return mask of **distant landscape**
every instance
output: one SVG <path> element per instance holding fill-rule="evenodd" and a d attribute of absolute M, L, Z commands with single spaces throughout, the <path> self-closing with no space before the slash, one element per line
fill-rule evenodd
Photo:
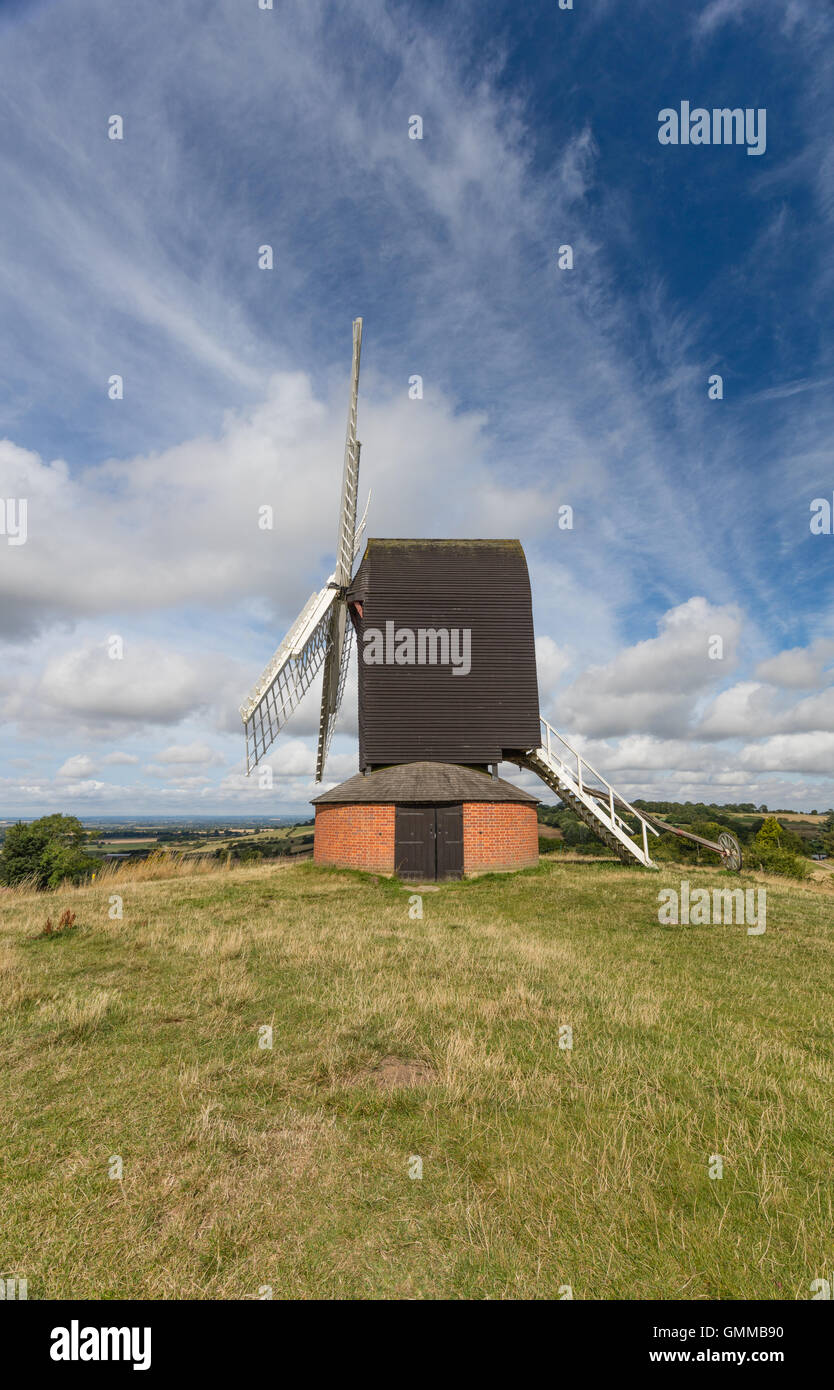
<path fill-rule="evenodd" d="M 93 872 L 97 862 L 138 861 L 169 856 L 177 860 L 214 860 L 246 863 L 312 856 L 314 819 L 242 815 L 232 816 L 82 817 L 79 822 L 83 832 L 78 846 L 89 858 L 88 872 Z M 834 870 L 834 809 L 803 813 L 747 803 L 717 804 L 637 801 L 635 805 L 673 826 L 714 841 L 723 830 L 736 835 L 749 866 L 800 878 L 809 873 L 826 881 Z M 538 806 L 540 853 L 609 858 L 611 851 L 561 802 Z M 651 840 L 651 854 L 654 861 L 718 865 L 717 854 L 668 833 Z M 766 822 L 782 865 L 771 855 L 767 859 L 759 852 Z M 0 818 L 0 851 L 9 828 L 21 820 Z M 87 875 L 75 868 L 68 876 L 78 883 Z"/>
<path fill-rule="evenodd" d="M 636 800 L 634 805 L 673 826 L 714 841 L 723 830 L 738 838 L 745 860 L 749 865 L 800 877 L 807 873 L 828 876 L 834 866 L 834 810 L 803 812 L 770 808 L 749 803 L 719 804 Z M 540 836 L 540 853 L 569 850 L 595 856 L 607 856 L 610 852 L 568 808 L 557 806 L 539 806 Z M 650 852 L 653 860 L 710 865 L 718 862 L 718 857 L 703 847 L 667 833 L 651 840 Z M 769 834 L 782 862 L 781 870 L 771 852 L 767 863 L 761 847 Z"/>
<path fill-rule="evenodd" d="M 276 859 L 312 852 L 313 821 L 287 817 L 239 816 L 231 817 L 99 817 L 80 818 L 84 833 L 83 849 L 93 858 L 109 861 L 122 859 L 143 860 L 152 855 L 171 854 L 177 857 L 211 857 L 249 862 L 264 859 Z M 0 821 L 0 849 L 10 827 L 19 821 L 7 818 Z"/>

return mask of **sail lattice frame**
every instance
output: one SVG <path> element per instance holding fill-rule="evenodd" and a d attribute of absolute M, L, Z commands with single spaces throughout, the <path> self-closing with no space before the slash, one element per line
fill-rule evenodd
<path fill-rule="evenodd" d="M 332 605 L 336 598 L 336 589 L 326 589 L 311 597 L 295 624 L 278 649 L 246 703 L 240 710 L 246 736 L 247 774 L 256 766 L 311 686 L 323 663 L 328 645 Z"/>

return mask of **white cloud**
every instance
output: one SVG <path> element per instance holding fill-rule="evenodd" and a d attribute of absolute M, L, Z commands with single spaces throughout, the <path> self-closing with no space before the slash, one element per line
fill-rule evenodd
<path fill-rule="evenodd" d="M 702 736 L 722 738 L 733 737 L 753 737 L 771 732 L 775 726 L 774 700 L 775 690 L 755 681 L 740 682 L 718 694 L 700 722 L 698 731 Z"/>
<path fill-rule="evenodd" d="M 270 815 L 285 805 L 304 805 L 317 795 L 356 774 L 358 770 L 356 751 L 340 752 L 334 748 L 328 757 L 326 775 L 321 784 L 314 781 L 316 754 L 315 742 L 287 736 L 276 743 L 270 753 L 248 778 L 244 772 L 228 773 L 217 786 L 220 794 L 227 805 L 246 804 L 256 814 Z M 259 771 L 271 768 L 273 781 L 271 786 L 260 786 Z"/>
<path fill-rule="evenodd" d="M 547 707 L 552 699 L 565 673 L 569 669 L 571 662 L 571 655 L 557 644 L 548 635 L 540 635 L 535 638 L 535 650 L 540 702 L 543 707 Z"/>
<path fill-rule="evenodd" d="M 735 606 L 715 607 L 699 595 L 665 612 L 658 624 L 658 635 L 621 650 L 605 667 L 591 666 L 566 690 L 560 700 L 563 721 L 577 732 L 605 737 L 636 732 L 650 732 L 664 737 L 685 734 L 699 698 L 722 679 L 735 663 L 742 616 Z M 711 640 L 717 636 L 723 640 L 723 659 L 710 658 Z"/>
<path fill-rule="evenodd" d="M 173 764 L 192 764 L 204 766 L 213 765 L 224 765 L 226 760 L 214 749 L 207 744 L 198 742 L 184 745 L 172 745 L 155 755 L 159 763 L 168 765 Z"/>
<path fill-rule="evenodd" d="M 28 726 L 39 725 L 42 733 L 57 722 L 72 723 L 75 728 L 93 727 L 100 735 L 126 725 L 171 724 L 220 704 L 232 705 L 242 680 L 238 668 L 227 658 L 213 655 L 186 654 L 157 643 L 132 642 L 128 636 L 122 660 L 110 659 L 106 641 L 66 650 L 48 659 L 38 679 L 22 678 L 16 690 L 6 697 L 4 712 L 7 719 L 15 719 Z"/>
<path fill-rule="evenodd" d="M 66 796 L 79 800 L 85 800 L 100 793 L 111 794 L 111 788 L 104 783 L 93 779 L 87 779 L 80 782 L 68 784 L 65 789 Z"/>
<path fill-rule="evenodd" d="M 682 739 L 667 739 L 635 734 L 609 742 L 581 738 L 577 742 L 580 750 L 592 765 L 616 782 L 620 774 L 644 775 L 650 772 L 664 771 L 677 778 L 699 774 L 709 776 L 718 775 L 727 760 L 726 755 L 718 754 L 710 746 L 701 745 Z"/>
<path fill-rule="evenodd" d="M 785 772 L 834 775 L 834 732 L 808 734 L 791 734 L 775 736 L 760 743 L 743 748 L 740 753 L 739 760 L 743 768 L 766 772 Z M 828 793 L 830 799 L 831 793 L 830 787 Z"/>
<path fill-rule="evenodd" d="M 821 733 L 834 731 L 834 684 L 824 691 L 801 700 L 781 714 L 778 721 L 779 729 L 786 732 L 816 731 Z"/>
<path fill-rule="evenodd" d="M 48 463 L 7 440 L 0 442 L 0 495 L 29 498 L 27 545 L 0 547 L 0 576 L 8 601 L 3 610 L 9 635 L 22 634 L 45 622 L 108 613 L 129 628 L 134 615 L 189 604 L 233 606 L 244 601 L 269 613 L 275 626 L 292 621 L 311 590 L 326 581 L 335 538 L 344 426 L 343 388 L 327 402 L 315 398 L 309 378 L 297 373 L 273 376 L 269 398 L 246 415 L 229 414 L 218 438 L 197 438 L 154 455 L 103 463 L 74 478 L 60 460 Z M 404 390 L 363 397 L 364 487 L 374 486 L 369 534 L 401 534 L 405 517 L 412 534 L 445 534 L 503 535 L 540 524 L 546 508 L 540 490 L 503 488 L 489 477 L 481 415 L 456 413 L 437 390 L 432 401 L 411 402 Z M 64 540 L 69 535 L 85 563 L 67 565 Z M 274 530 L 258 526 L 265 505 L 274 509 Z M 442 490 L 446 509 L 439 520 L 434 499 Z M 457 464 L 463 456 L 469 465 L 462 476 Z"/>
<path fill-rule="evenodd" d="M 97 769 L 95 764 L 89 756 L 79 754 L 71 757 L 63 764 L 56 774 L 56 778 L 69 780 L 91 776 Z"/>
<path fill-rule="evenodd" d="M 814 642 L 810 647 L 796 647 L 785 650 L 759 663 L 754 674 L 757 679 L 783 688 L 814 689 L 823 683 L 823 669 L 834 660 L 834 642 L 824 639 Z"/>
<path fill-rule="evenodd" d="M 823 691 L 792 702 L 777 686 L 748 681 L 739 683 L 718 695 L 698 726 L 698 734 L 710 738 L 762 738 L 770 734 L 812 732 L 824 733 L 834 731 L 834 683 Z"/>
<path fill-rule="evenodd" d="M 711 0 L 694 20 L 696 32 L 701 35 L 709 35 L 727 23 L 739 21 L 750 8 L 754 0 Z"/>

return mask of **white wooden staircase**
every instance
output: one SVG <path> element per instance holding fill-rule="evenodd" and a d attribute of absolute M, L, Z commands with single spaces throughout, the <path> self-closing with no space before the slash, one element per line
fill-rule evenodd
<path fill-rule="evenodd" d="M 519 764 L 535 772 L 588 827 L 626 863 L 637 862 L 647 868 L 657 869 L 648 852 L 648 834 L 660 834 L 640 812 L 629 803 L 560 735 L 542 718 L 542 745 L 517 760 Z M 625 811 L 636 823 L 636 834 L 625 821 L 617 808 Z"/>

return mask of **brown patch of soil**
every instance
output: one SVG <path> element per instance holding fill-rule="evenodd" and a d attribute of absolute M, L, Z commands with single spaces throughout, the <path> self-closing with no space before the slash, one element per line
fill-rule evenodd
<path fill-rule="evenodd" d="M 402 1059 L 389 1054 L 374 1066 L 364 1068 L 348 1079 L 351 1085 L 372 1084 L 383 1090 L 391 1090 L 399 1088 L 411 1088 L 416 1086 L 429 1084 L 434 1078 L 434 1072 L 426 1063 L 416 1060 Z"/>

